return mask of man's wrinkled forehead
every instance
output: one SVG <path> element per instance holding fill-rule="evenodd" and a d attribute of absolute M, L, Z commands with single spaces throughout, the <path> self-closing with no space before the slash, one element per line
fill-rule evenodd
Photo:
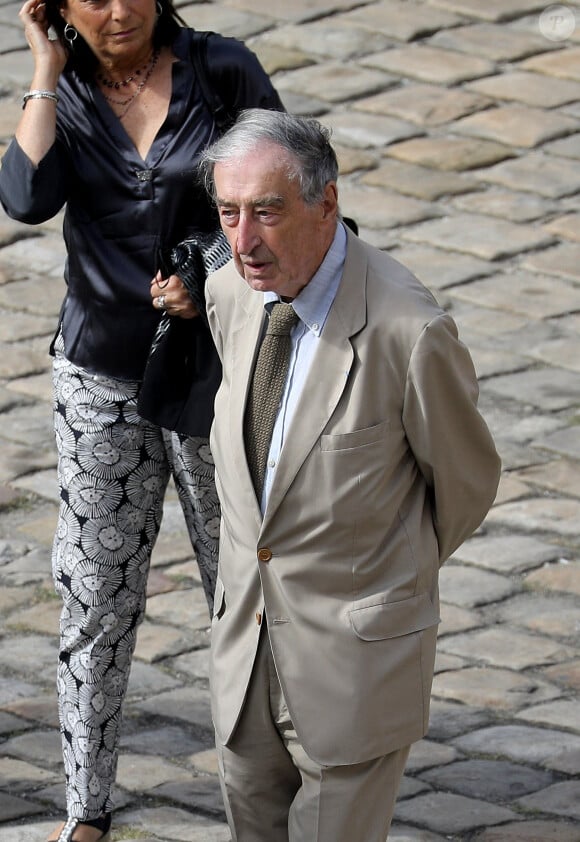
<path fill-rule="evenodd" d="M 260 150 L 255 150 L 243 156 L 216 162 L 214 169 L 214 197 L 218 207 L 246 207 L 250 208 L 265 207 L 279 209 L 300 197 L 300 181 L 296 176 L 295 169 L 289 170 L 288 159 L 277 156 L 278 149 L 267 149 L 263 155 Z"/>
<path fill-rule="evenodd" d="M 298 161 L 289 151 L 271 142 L 262 141 L 249 150 L 239 150 L 233 149 L 228 157 L 215 162 L 213 170 L 214 186 L 218 177 L 227 177 L 228 181 L 234 176 L 247 179 L 255 178 L 259 174 L 263 179 L 269 175 L 283 178 L 289 182 L 294 182 L 298 177 Z"/>

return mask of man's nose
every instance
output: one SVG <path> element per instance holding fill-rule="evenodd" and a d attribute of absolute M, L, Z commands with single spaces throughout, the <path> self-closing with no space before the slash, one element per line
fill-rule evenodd
<path fill-rule="evenodd" d="M 260 238 L 257 232 L 256 227 L 252 220 L 248 217 L 242 214 L 239 220 L 237 229 L 236 244 L 238 253 L 243 254 L 250 254 L 260 242 Z"/>

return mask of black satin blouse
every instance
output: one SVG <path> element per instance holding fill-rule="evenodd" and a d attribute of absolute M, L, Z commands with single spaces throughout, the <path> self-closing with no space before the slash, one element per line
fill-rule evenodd
<path fill-rule="evenodd" d="M 215 214 L 203 190 L 194 181 L 195 156 L 215 137 L 214 123 L 195 76 L 190 56 L 191 30 L 181 29 L 172 47 L 177 60 L 173 65 L 173 89 L 168 114 L 144 161 L 96 86 L 81 80 L 75 72 L 66 67 L 58 84 L 57 141 L 36 168 L 14 139 L 4 155 L 0 172 L 0 201 L 10 217 L 34 225 L 53 217 L 65 204 L 64 235 L 67 251 L 65 274 L 67 289 L 60 316 L 66 358 L 93 372 L 123 379 L 140 380 L 160 314 L 151 305 L 149 286 L 157 269 L 156 258 L 159 248 L 169 249 L 194 231 L 215 227 Z M 207 45 L 209 75 L 224 101 L 236 110 L 248 107 L 283 109 L 278 96 L 255 55 L 236 39 L 211 35 Z"/>

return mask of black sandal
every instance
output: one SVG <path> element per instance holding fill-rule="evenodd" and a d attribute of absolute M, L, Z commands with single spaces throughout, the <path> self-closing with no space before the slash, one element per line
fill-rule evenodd
<path fill-rule="evenodd" d="M 68 818 L 58 836 L 55 840 L 49 840 L 49 842 L 79 842 L 73 838 L 75 830 L 82 825 L 93 827 L 102 831 L 101 835 L 94 842 L 110 842 L 111 814 L 107 813 L 102 816 L 93 820 L 83 820 L 75 818 Z"/>

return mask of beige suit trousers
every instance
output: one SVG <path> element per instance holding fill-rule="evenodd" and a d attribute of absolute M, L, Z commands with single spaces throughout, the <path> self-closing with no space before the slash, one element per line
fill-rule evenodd
<path fill-rule="evenodd" d="M 321 766 L 308 757 L 298 739 L 288 711 L 276 672 L 265 623 L 243 712 L 232 741 L 227 746 L 217 745 L 221 788 L 233 842 L 385 842 L 391 824 L 396 798 L 410 746 L 361 764 L 342 766 Z M 332 711 L 320 710 L 320 717 L 332 716 Z"/>

